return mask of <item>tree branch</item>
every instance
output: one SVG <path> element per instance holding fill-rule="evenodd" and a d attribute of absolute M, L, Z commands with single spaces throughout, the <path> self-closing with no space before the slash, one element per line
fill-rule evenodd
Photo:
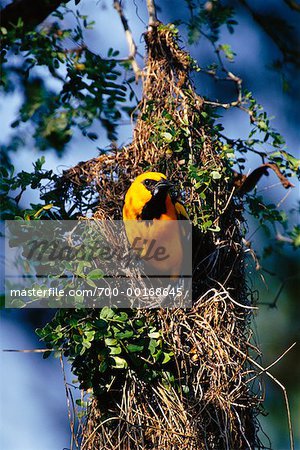
<path fill-rule="evenodd" d="M 148 23 L 149 27 L 150 27 L 156 23 L 158 22 L 156 11 L 156 7 L 154 1 L 155 0 L 147 0 L 147 7 L 149 16 L 149 20 Z"/>
<path fill-rule="evenodd" d="M 249 11 L 253 18 L 264 31 L 272 40 L 281 52 L 283 56 L 284 61 L 292 64 L 298 68 L 300 65 L 300 52 L 298 49 L 298 43 L 295 39 L 295 33 L 294 29 L 292 34 L 290 27 L 287 26 L 280 16 L 276 16 L 272 17 L 272 22 L 269 16 L 257 13 L 249 4 L 246 0 L 240 0 L 240 3 Z M 289 4 L 290 7 L 296 10 L 298 6 L 300 11 L 300 7 L 295 1 L 289 0 L 284 1 Z M 282 28 L 281 29 L 281 33 L 279 33 L 278 27 Z M 285 28 L 285 33 L 283 34 L 282 32 Z"/>
<path fill-rule="evenodd" d="M 33 29 L 42 22 L 53 12 L 62 4 L 66 3 L 70 0 L 15 0 L 0 11 L 0 19 L 1 27 L 7 28 L 7 30 L 11 29 L 17 25 L 20 19 L 22 20 L 25 29 L 28 30 Z"/>
<path fill-rule="evenodd" d="M 113 5 L 120 17 L 125 33 L 126 38 L 128 43 L 129 50 L 129 54 L 128 59 L 131 62 L 133 70 L 135 74 L 136 81 L 138 81 L 138 79 L 141 73 L 141 71 L 135 58 L 136 57 L 137 49 L 136 45 L 134 41 L 132 33 L 127 20 L 125 16 L 122 8 L 121 3 L 119 0 L 115 0 Z"/>
<path fill-rule="evenodd" d="M 223 78 L 224 81 L 230 81 L 235 83 L 237 91 L 237 100 L 227 103 L 214 102 L 210 101 L 204 100 L 204 103 L 213 106 L 218 107 L 222 107 L 226 109 L 233 107 L 238 107 L 245 110 L 242 106 L 243 99 L 242 86 L 243 80 L 239 77 L 227 69 L 222 59 L 220 52 L 220 46 L 217 47 L 214 41 L 205 33 L 202 30 L 201 33 L 212 45 L 217 56 L 217 57 L 221 71 L 226 74 L 226 78 Z M 222 79 L 216 75 L 216 71 L 204 71 L 215 79 Z M 250 111 L 246 110 L 248 113 Z"/>
<path fill-rule="evenodd" d="M 292 9 L 298 12 L 300 12 L 300 4 L 293 0 L 284 0 L 287 5 Z"/>
<path fill-rule="evenodd" d="M 268 169 L 273 170 L 279 179 L 282 186 L 286 189 L 290 188 L 295 187 L 281 172 L 278 166 L 274 163 L 267 163 L 263 164 L 252 172 L 248 176 L 240 174 L 233 170 L 234 178 L 234 184 L 238 190 L 241 195 L 249 192 L 255 187 L 257 183 L 261 178 L 264 175 L 268 176 Z"/>

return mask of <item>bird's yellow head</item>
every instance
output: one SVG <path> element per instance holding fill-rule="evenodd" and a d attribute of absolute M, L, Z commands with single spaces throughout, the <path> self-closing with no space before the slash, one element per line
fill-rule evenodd
<path fill-rule="evenodd" d="M 132 220 L 139 219 L 148 220 L 154 218 L 159 212 L 160 207 L 165 208 L 165 202 L 168 194 L 173 185 L 169 182 L 164 174 L 157 172 L 147 172 L 138 176 L 131 185 L 125 196 L 125 201 L 123 211 L 123 220 L 134 219 Z"/>

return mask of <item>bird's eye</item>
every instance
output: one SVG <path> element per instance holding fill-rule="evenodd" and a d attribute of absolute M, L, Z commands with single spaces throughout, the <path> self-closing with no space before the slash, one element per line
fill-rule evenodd
<path fill-rule="evenodd" d="M 151 185 L 151 181 L 153 180 L 147 179 L 144 181 L 145 186 L 150 186 Z"/>

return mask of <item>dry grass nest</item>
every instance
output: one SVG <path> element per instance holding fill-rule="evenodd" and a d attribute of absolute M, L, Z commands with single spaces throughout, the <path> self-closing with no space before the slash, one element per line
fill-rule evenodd
<path fill-rule="evenodd" d="M 262 392 L 255 368 L 249 358 L 249 354 L 259 354 L 251 342 L 252 336 L 249 325 L 252 315 L 252 306 L 245 283 L 245 260 L 240 231 L 240 205 L 232 197 L 232 192 L 228 184 L 221 181 L 212 195 L 205 200 L 210 203 L 214 220 L 220 227 L 220 233 L 199 234 L 194 244 L 194 303 L 191 309 L 155 310 L 138 310 L 136 315 L 145 315 L 159 326 L 166 341 L 174 353 L 174 374 L 179 388 L 175 389 L 163 380 L 150 384 L 145 383 L 129 370 L 117 401 L 108 411 L 94 398 L 90 403 L 81 446 L 82 450 L 110 450 L 145 449 L 182 450 L 203 449 L 230 450 L 264 448 L 257 437 L 258 425 L 257 418 L 262 400 Z M 203 101 L 195 92 L 189 77 L 191 61 L 188 55 L 180 48 L 171 28 L 158 24 L 145 34 L 148 55 L 143 77 L 143 97 L 139 106 L 139 113 L 131 144 L 125 148 L 112 151 L 65 171 L 56 186 L 65 198 L 71 198 L 81 214 L 85 214 L 90 209 L 94 211 L 94 218 L 107 218 L 120 219 L 124 195 L 132 179 L 141 172 L 149 169 L 162 171 L 178 181 L 184 190 L 191 217 L 196 216 L 203 206 L 203 201 L 191 183 L 185 168 L 188 162 L 213 170 L 223 167 L 224 163 L 220 158 L 210 133 L 201 116 Z M 157 137 L 160 130 L 169 119 L 175 130 L 185 130 L 185 148 L 178 153 Z"/>

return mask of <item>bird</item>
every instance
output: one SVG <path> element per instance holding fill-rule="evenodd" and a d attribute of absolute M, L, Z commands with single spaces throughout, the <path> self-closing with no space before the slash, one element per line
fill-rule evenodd
<path fill-rule="evenodd" d="M 164 275 L 173 278 L 178 278 L 182 267 L 184 250 L 183 237 L 184 232 L 180 226 L 179 220 L 188 220 L 189 218 L 184 205 L 179 201 L 177 191 L 175 185 L 169 181 L 165 175 L 159 172 L 144 172 L 133 181 L 126 194 L 123 209 L 123 219 L 128 240 L 132 248 L 139 253 L 140 258 L 146 262 L 146 266 L 151 268 L 155 275 Z"/>

